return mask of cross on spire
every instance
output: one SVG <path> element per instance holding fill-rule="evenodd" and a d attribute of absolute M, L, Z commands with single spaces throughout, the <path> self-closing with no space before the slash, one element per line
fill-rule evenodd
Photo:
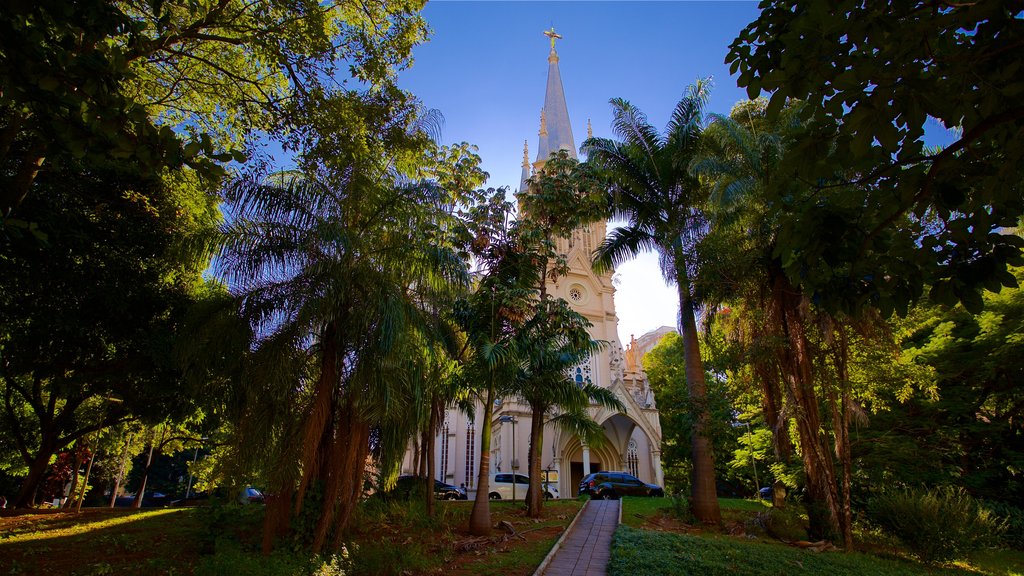
<path fill-rule="evenodd" d="M 550 39 L 551 48 L 551 52 L 554 53 L 555 51 L 555 42 L 557 39 L 561 39 L 564 37 L 561 35 L 556 33 L 553 26 L 548 30 L 547 30 L 542 33 Z"/>

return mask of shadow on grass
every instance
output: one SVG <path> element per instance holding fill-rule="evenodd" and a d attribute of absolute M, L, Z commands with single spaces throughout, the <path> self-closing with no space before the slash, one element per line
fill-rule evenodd
<path fill-rule="evenodd" d="M 27 576 L 89 575 L 142 573 L 154 575 L 188 574 L 199 553 L 201 528 L 192 509 L 128 510 L 84 509 L 80 515 L 68 512 L 8 516 L 0 520 L 0 574 L 23 574 Z"/>

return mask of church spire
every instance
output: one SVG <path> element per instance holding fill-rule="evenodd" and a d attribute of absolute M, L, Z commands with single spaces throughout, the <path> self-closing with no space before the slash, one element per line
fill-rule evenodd
<path fill-rule="evenodd" d="M 555 48 L 555 41 L 563 37 L 552 28 L 543 33 L 550 39 L 551 49 L 548 58 L 549 67 L 542 120 L 542 125 L 538 150 L 537 163 L 543 164 L 551 154 L 560 149 L 567 149 L 571 158 L 576 158 L 576 150 L 563 90 L 558 63 L 559 58 Z"/>
<path fill-rule="evenodd" d="M 530 167 L 528 148 L 528 141 L 524 140 L 523 158 L 521 180 L 519 190 L 520 192 L 524 192 L 527 188 L 527 181 L 530 176 Z"/>

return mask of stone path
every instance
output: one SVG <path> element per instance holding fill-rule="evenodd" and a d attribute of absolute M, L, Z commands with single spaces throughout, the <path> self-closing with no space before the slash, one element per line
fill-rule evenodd
<path fill-rule="evenodd" d="M 609 559 L 612 535 L 618 525 L 620 500 L 591 500 L 587 504 L 572 529 L 541 574 L 552 576 L 606 576 Z"/>

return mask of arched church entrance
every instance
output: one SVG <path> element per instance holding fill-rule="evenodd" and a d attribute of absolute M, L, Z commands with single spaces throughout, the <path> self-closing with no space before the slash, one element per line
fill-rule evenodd
<path fill-rule="evenodd" d="M 602 423 L 605 441 L 598 445 L 585 446 L 577 436 L 569 436 L 565 439 L 561 450 L 562 474 L 560 481 L 560 490 L 563 497 L 575 497 L 582 479 L 587 473 L 587 463 L 590 473 L 601 471 L 626 471 L 646 482 L 658 483 L 660 474 L 660 460 L 656 466 L 652 458 L 653 449 L 659 451 L 645 429 L 626 414 L 619 413 L 608 416 Z"/>

